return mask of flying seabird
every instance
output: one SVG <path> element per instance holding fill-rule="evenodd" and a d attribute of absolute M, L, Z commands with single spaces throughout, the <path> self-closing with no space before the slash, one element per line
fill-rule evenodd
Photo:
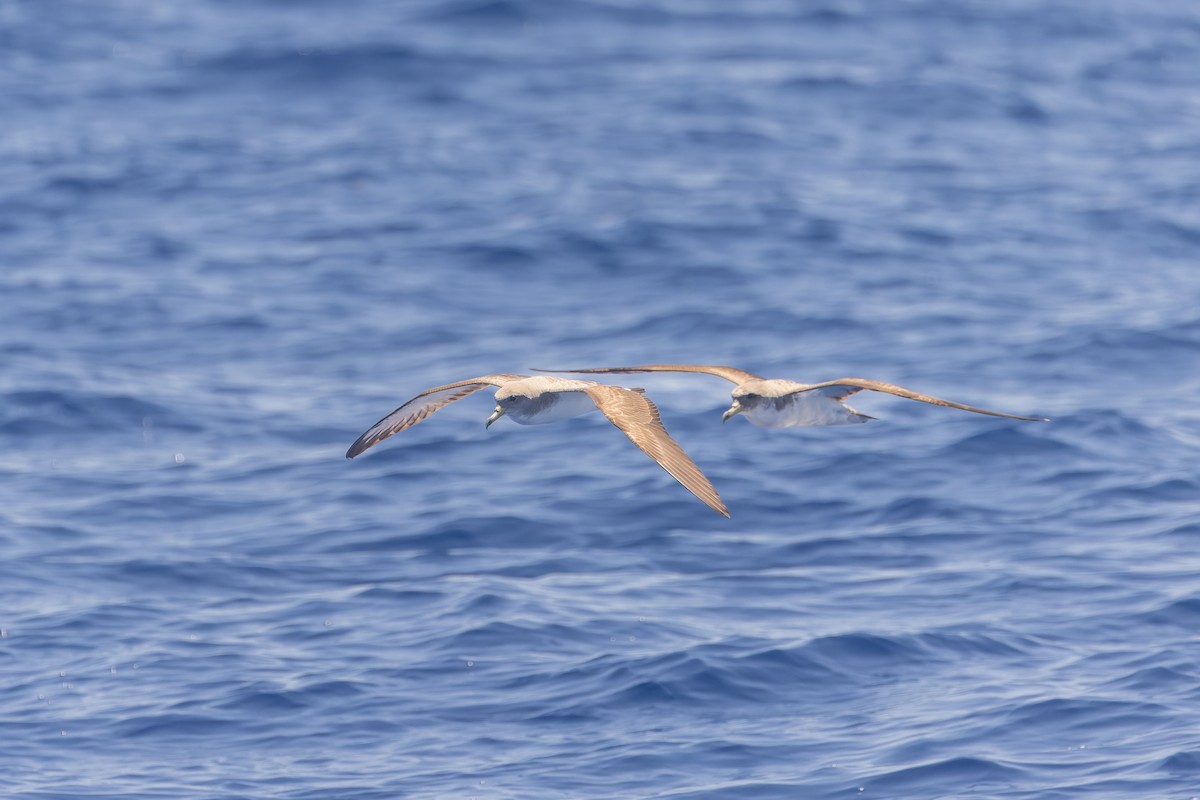
<path fill-rule="evenodd" d="M 497 405 L 486 423 L 486 428 L 504 415 L 523 425 L 552 423 L 598 409 L 638 447 L 706 505 L 728 518 L 729 512 L 711 483 L 664 427 L 657 408 L 644 394 L 644 390 L 601 384 L 588 380 L 574 380 L 549 376 L 530 376 L 515 374 L 493 374 L 427 389 L 394 410 L 362 434 L 347 451 L 346 458 L 353 458 L 388 437 L 420 422 L 440 408 L 488 386 L 499 387 L 495 394 Z"/>
<path fill-rule="evenodd" d="M 783 379 L 769 379 L 729 366 L 674 364 L 660 364 L 625 367 L 560 370 L 534 369 L 539 372 L 590 373 L 633 373 L 666 372 L 706 373 L 723 378 L 735 384 L 732 394 L 732 405 L 723 415 L 724 422 L 740 413 L 757 426 L 769 428 L 836 425 L 866 422 L 874 418 L 856 411 L 845 404 L 845 399 L 865 389 L 894 395 L 935 405 L 994 416 L 1027 421 L 1049 421 L 1043 418 L 1028 417 L 987 410 L 922 394 L 894 384 L 862 378 L 844 378 L 812 384 L 805 384 Z"/>

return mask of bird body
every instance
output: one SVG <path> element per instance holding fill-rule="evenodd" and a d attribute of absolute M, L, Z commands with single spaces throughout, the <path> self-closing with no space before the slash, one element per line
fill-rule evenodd
<path fill-rule="evenodd" d="M 845 397 L 846 393 L 830 387 L 815 389 L 807 385 L 784 379 L 757 379 L 738 385 L 732 394 L 737 412 L 759 427 L 772 428 L 823 426 L 862 423 L 874 419 L 856 411 L 838 400 L 838 396 Z"/>
<path fill-rule="evenodd" d="M 495 394 L 498 406 L 505 409 L 504 414 L 518 424 L 527 425 L 549 424 L 599 410 L 594 400 L 585 390 L 590 386 L 600 385 L 595 382 L 564 379 L 547 376 L 536 376 L 513 381 L 502 385 Z"/>
<path fill-rule="evenodd" d="M 346 458 L 353 458 L 385 439 L 421 421 L 442 407 L 489 386 L 496 387 L 496 407 L 486 423 L 487 428 L 504 415 L 523 425 L 552 423 L 598 409 L 640 449 L 706 505 L 728 518 L 729 512 L 709 480 L 665 429 L 657 409 L 641 390 L 550 376 L 529 376 L 513 374 L 493 374 L 439 386 L 423 391 L 391 412 L 362 434 L 347 451 Z"/>

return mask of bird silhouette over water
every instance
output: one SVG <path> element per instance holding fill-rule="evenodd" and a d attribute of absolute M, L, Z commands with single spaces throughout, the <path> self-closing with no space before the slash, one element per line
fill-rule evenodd
<path fill-rule="evenodd" d="M 645 396 L 642 390 L 549 376 L 530 376 L 515 374 L 493 374 L 447 384 L 423 391 L 394 410 L 362 434 L 347 451 L 346 458 L 353 458 L 392 435 L 420 422 L 442 407 L 487 387 L 499 387 L 495 394 L 496 407 L 486 422 L 487 427 L 505 415 L 521 425 L 554 423 L 598 409 L 640 449 L 706 505 L 726 517 L 730 513 L 709 480 L 663 426 L 657 407 Z"/>

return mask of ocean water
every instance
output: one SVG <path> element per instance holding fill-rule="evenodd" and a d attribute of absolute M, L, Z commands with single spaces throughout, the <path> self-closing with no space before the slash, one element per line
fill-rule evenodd
<path fill-rule="evenodd" d="M 0 797 L 34 800 L 244 798 L 288 800 L 669 798 L 676 800 L 1020 798 L 1196 798 L 1200 784 L 1200 7 L 1185 0 L 812 0 L 435 0 L 115 2 L 0 0 Z M 718 363 L 807 382 L 861 374 L 974 405 L 1054 418 L 1045 424 L 989 418 L 864 392 L 851 404 L 880 420 L 861 426 L 776 430 L 721 419 L 731 385 L 705 375 L 611 376 L 654 397 L 668 428 L 712 479 L 733 513 L 727 521 L 703 507 L 596 414 L 545 427 L 482 426 L 493 405 L 484 391 L 348 462 L 343 451 L 373 421 L 426 387 L 492 372 L 656 362 Z"/>

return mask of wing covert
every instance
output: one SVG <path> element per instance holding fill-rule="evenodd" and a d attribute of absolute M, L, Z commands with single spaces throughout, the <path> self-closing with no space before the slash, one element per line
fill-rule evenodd
<path fill-rule="evenodd" d="M 726 517 L 731 515 L 713 485 L 677 442 L 669 434 L 663 425 L 657 408 L 641 391 L 612 386 L 596 385 L 583 390 L 590 396 L 602 413 L 638 447 L 706 505 Z"/>

